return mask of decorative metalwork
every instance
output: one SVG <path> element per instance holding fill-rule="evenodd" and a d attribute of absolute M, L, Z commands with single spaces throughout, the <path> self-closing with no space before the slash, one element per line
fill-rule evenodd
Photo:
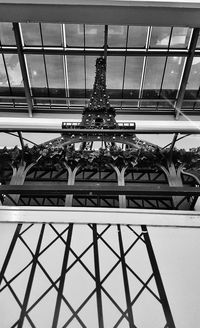
<path fill-rule="evenodd" d="M 105 59 L 101 57 L 102 58 L 97 58 L 96 63 L 96 73 L 95 80 L 91 97 L 88 105 L 83 112 L 82 117 L 82 121 L 80 126 L 86 128 L 96 128 L 100 129 L 104 128 L 116 128 L 117 124 L 115 118 L 115 109 L 110 106 L 109 97 L 107 94 L 106 85 L 106 63 Z"/>
<path fill-rule="evenodd" d="M 138 328 L 149 327 L 176 328 L 173 319 L 151 243 L 147 227 L 136 228 L 131 226 L 98 225 L 94 224 L 85 225 L 71 224 L 66 225 L 46 224 L 17 224 L 15 231 L 0 272 L 0 300 L 3 300 L 4 316 L 2 328 L 29 327 L 37 328 L 42 327 L 82 327 L 86 328 L 99 327 L 122 327 Z M 137 264 L 142 257 L 142 267 L 138 268 Z M 12 305 L 12 311 L 5 311 L 7 306 Z M 16 257 L 18 253 L 22 254 Z"/>

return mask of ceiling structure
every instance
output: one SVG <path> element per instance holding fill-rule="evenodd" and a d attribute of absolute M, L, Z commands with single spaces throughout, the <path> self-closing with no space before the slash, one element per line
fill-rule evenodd
<path fill-rule="evenodd" d="M 1 286 L 3 327 L 36 327 L 49 326 L 92 327 L 96 326 L 123 327 L 164 327 L 175 328 L 174 318 L 177 325 L 192 326 L 200 320 L 196 310 L 197 281 L 198 265 L 192 254 L 198 250 L 199 236 L 179 229 L 154 233 L 144 225 L 140 228 L 125 224 L 125 213 L 131 215 L 131 224 L 150 224 L 152 217 L 158 226 L 155 215 L 162 217 L 162 224 L 176 226 L 178 215 L 172 209 L 188 209 L 193 210 L 200 192 L 198 187 L 199 183 L 190 172 L 183 179 L 183 185 L 174 186 L 165 168 L 161 171 L 127 169 L 123 167 L 120 171 L 82 169 L 76 174 L 78 167 L 55 167 L 50 153 L 49 161 L 44 157 L 48 149 L 43 149 L 44 160 L 41 165 L 32 168 L 33 162 L 29 163 L 25 137 L 31 139 L 29 144 L 35 142 L 35 136 L 21 131 L 26 131 L 26 122 L 37 128 L 41 124 L 47 127 L 58 124 L 55 119 L 66 122 L 81 121 L 81 113 L 88 104 L 92 92 L 96 57 L 105 56 L 107 63 L 106 83 L 111 105 L 116 109 L 117 117 L 126 122 L 133 122 L 139 115 L 141 120 L 149 120 L 147 125 L 154 131 L 154 143 L 169 149 L 171 154 L 179 138 L 183 140 L 185 149 L 198 146 L 200 103 L 199 99 L 200 74 L 199 3 L 190 3 L 135 1 L 58 0 L 55 5 L 54 0 L 10 0 L 6 2 L 0 0 L 0 129 L 2 131 L 3 120 L 18 125 L 17 130 L 22 150 L 15 148 L 11 150 L 16 160 L 16 170 L 7 165 L 3 169 L 2 190 L 6 191 L 0 199 L 4 206 L 0 209 L 1 219 L 13 223 L 2 225 L 0 242 L 3 255 L 6 259 L 0 275 Z M 155 135 L 155 128 L 166 130 L 166 118 L 171 120 L 170 130 L 178 118 L 180 130 L 190 120 L 190 126 L 197 132 L 196 145 L 193 137 L 180 136 L 173 130 L 174 135 Z M 197 213 L 177 211 L 181 226 L 195 227 Z M 67 210 L 73 216 L 71 205 L 82 208 L 74 211 L 76 219 L 62 229 L 62 225 L 57 225 L 60 213 L 68 220 Z M 156 255 L 160 253 L 161 277 L 150 239 L 153 235 L 153 246 L 157 244 Z M 53 135 L 38 134 L 37 144 L 51 139 Z M 45 222 L 44 212 L 50 225 L 31 224 L 34 220 Z M 83 219 L 92 220 L 90 225 L 81 225 L 77 213 Z M 97 208 L 96 223 L 103 221 L 104 225 L 94 224 L 94 212 L 90 207 Z M 126 197 L 129 210 L 116 212 L 114 208 L 125 207 Z M 2 133 L 1 146 L 7 144 L 8 136 Z M 14 204 L 30 207 L 22 214 L 23 208 L 9 207 Z M 169 304 L 162 281 L 162 276 L 169 295 Z M 21 150 L 22 158 L 19 163 L 17 155 Z M 137 212 L 144 218 L 137 222 Z M 119 263 L 122 268 L 121 272 L 115 269 Z M 82 209 L 89 206 L 89 215 Z M 169 168 L 174 175 L 173 167 L 170 162 Z M 72 201 L 72 190 L 76 195 Z M 44 161 L 50 166 L 44 168 Z M 168 219 L 173 214 L 173 222 Z M 182 255 L 184 264 L 180 265 Z M 87 304 L 91 297 L 93 303 Z M 134 304 L 134 323 L 132 314 Z M 57 129 L 57 138 L 61 129 Z M 51 150 L 50 141 L 47 148 Z M 195 220 L 191 221 L 191 213 Z M 87 252 L 91 248 L 92 254 Z"/>
<path fill-rule="evenodd" d="M 95 64 L 96 58 L 105 54 L 107 58 L 107 87 L 111 103 L 116 109 L 119 114 L 171 114 L 177 117 L 181 113 L 189 115 L 199 115 L 200 111 L 199 85 L 200 55 L 200 47 L 199 30 L 186 27 L 172 27 L 109 25 L 65 24 L 41 23 L 18 23 L 2 22 L 0 26 L 1 51 L 0 62 L 0 112 L 12 114 L 25 113 L 30 117 L 38 113 L 50 113 L 65 114 L 80 113 L 87 104 L 92 90 L 95 72 Z"/>

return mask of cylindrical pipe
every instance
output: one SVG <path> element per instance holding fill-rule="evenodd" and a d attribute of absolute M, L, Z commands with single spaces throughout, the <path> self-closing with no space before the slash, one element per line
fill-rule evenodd
<path fill-rule="evenodd" d="M 2 117 L 0 120 L 0 131 L 10 131 L 8 130 L 17 131 L 29 131 L 48 132 L 46 131 L 55 132 L 60 132 L 62 128 L 63 121 L 73 122 L 78 123 L 78 121 L 73 120 L 57 119 L 35 118 L 10 118 Z M 200 121 L 195 122 L 193 121 L 150 121 L 134 120 L 131 122 L 130 120 L 127 124 L 135 122 L 136 130 L 132 129 L 137 133 L 181 133 L 200 134 Z M 106 132 L 108 131 L 113 133 L 117 131 L 117 127 L 115 130 L 98 130 L 97 128 L 97 132 Z M 119 125 L 126 124 L 123 120 Z M 92 131 L 95 132 L 96 130 L 92 129 L 93 130 L 88 130 L 86 132 Z M 79 129 L 83 132 L 87 129 Z M 131 128 L 131 131 L 127 130 L 127 132 L 133 132 Z M 78 130 L 78 124 L 77 127 Z"/>

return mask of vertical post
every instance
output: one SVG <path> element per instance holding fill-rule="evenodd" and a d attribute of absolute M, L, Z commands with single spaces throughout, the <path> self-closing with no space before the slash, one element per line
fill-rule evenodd
<path fill-rule="evenodd" d="M 186 62 L 184 71 L 182 79 L 177 101 L 176 106 L 175 113 L 176 119 L 178 119 L 180 114 L 184 97 L 186 88 L 187 86 L 189 76 L 192 65 L 193 60 L 197 43 L 200 29 L 199 28 L 195 28 L 193 31 L 189 52 Z"/>
<path fill-rule="evenodd" d="M 66 243 L 65 250 L 62 267 L 61 273 L 60 280 L 57 297 L 55 308 L 53 321 L 52 328 L 57 328 L 60 311 L 61 304 L 64 286 L 65 281 L 66 271 L 69 255 L 71 241 L 73 228 L 73 224 L 69 224 L 69 228 Z"/>
<path fill-rule="evenodd" d="M 99 255 L 98 249 L 97 232 L 97 228 L 96 224 L 93 224 L 93 234 L 94 252 L 94 257 L 95 271 L 96 289 L 97 306 L 98 316 L 99 328 L 104 328 L 103 313 L 102 302 L 101 289 L 100 274 Z"/>
<path fill-rule="evenodd" d="M 37 245 L 35 254 L 33 258 L 33 262 L 26 290 L 22 306 L 22 308 L 18 324 L 18 328 L 22 328 L 26 314 L 27 310 L 27 307 L 31 291 L 34 277 L 37 263 L 40 250 L 42 242 L 45 226 L 45 224 L 42 224 L 42 226 L 39 237 Z"/>
<path fill-rule="evenodd" d="M 128 278 L 126 267 L 125 257 L 121 231 L 120 225 L 117 225 L 118 231 L 119 244 L 121 260 L 122 269 L 123 277 L 125 292 L 126 302 L 127 306 L 127 310 L 129 321 L 129 327 L 131 328 L 135 328 L 134 322 L 132 309 L 131 302 L 130 292 Z"/>
<path fill-rule="evenodd" d="M 158 290 L 159 295 L 162 305 L 165 316 L 167 323 L 167 327 L 170 328 L 176 328 L 175 325 L 172 315 L 168 300 L 166 294 L 162 280 L 161 276 L 156 259 L 151 242 L 148 232 L 147 228 L 144 224 L 143 226 L 141 226 L 144 237 L 145 242 L 148 254 L 152 268 L 156 283 Z"/>
<path fill-rule="evenodd" d="M 105 64 L 107 64 L 107 55 L 108 41 L 108 25 L 105 25 L 104 36 L 104 54 Z M 106 80 L 105 78 L 105 82 L 106 84 Z"/>
<path fill-rule="evenodd" d="M 75 167 L 73 171 L 66 163 L 65 166 L 67 168 L 68 174 L 68 185 L 74 185 L 75 181 L 76 174 L 79 168 L 79 166 Z M 72 206 L 73 198 L 73 194 L 68 194 L 67 196 L 66 194 L 65 201 L 65 206 L 67 207 Z"/>
<path fill-rule="evenodd" d="M 16 42 L 19 59 L 20 66 L 21 68 L 22 76 L 24 84 L 24 87 L 26 99 L 28 106 L 29 117 L 32 117 L 32 111 L 33 107 L 30 90 L 28 78 L 27 73 L 24 56 L 23 52 L 23 48 L 20 33 L 19 24 L 17 23 L 13 23 L 13 28 Z"/>
<path fill-rule="evenodd" d="M 19 168 L 13 167 L 13 174 L 10 183 L 10 185 L 23 185 L 26 177 L 26 175 L 31 168 L 36 164 L 34 163 L 32 163 L 26 167 L 26 163 L 25 161 L 21 161 L 18 167 Z M 13 204 L 13 203 L 17 205 L 19 201 L 20 197 L 20 194 L 11 194 L 12 200 L 7 197 L 5 199 L 3 203 L 4 206 L 12 206 Z"/>
<path fill-rule="evenodd" d="M 118 186 L 125 186 L 125 180 L 124 175 L 127 168 L 128 167 L 123 167 L 121 171 L 119 170 L 117 166 L 110 164 L 111 166 L 115 171 L 117 175 L 118 182 Z M 127 207 L 126 202 L 127 204 L 126 195 L 120 195 L 118 196 L 119 198 L 119 207 L 121 208 L 125 208 Z"/>

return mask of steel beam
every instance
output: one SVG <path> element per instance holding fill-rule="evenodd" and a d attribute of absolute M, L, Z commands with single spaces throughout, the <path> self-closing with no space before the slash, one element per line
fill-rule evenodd
<path fill-rule="evenodd" d="M 182 103 L 183 103 L 185 92 L 187 86 L 188 80 L 190 73 L 194 56 L 195 55 L 195 51 L 198 40 L 200 28 L 197 28 L 193 30 L 193 34 L 192 37 L 188 56 L 186 62 L 182 79 L 177 101 L 175 108 L 175 115 L 176 119 L 178 119 L 180 114 L 181 114 Z"/>
<path fill-rule="evenodd" d="M 28 303 L 30 296 L 34 278 L 37 264 L 38 259 L 42 243 L 44 233 L 45 225 L 43 224 L 41 228 L 39 237 L 36 249 L 35 254 L 33 254 L 33 261 L 29 277 L 28 282 L 25 293 L 23 302 L 19 319 L 17 328 L 22 328 L 23 326 L 24 320 L 27 314 L 27 309 Z"/>
<path fill-rule="evenodd" d="M 18 194 L 29 196 L 46 196 L 53 195 L 58 196 L 67 194 L 96 196 L 97 195 L 141 195 L 141 197 L 145 195 L 154 196 L 161 196 L 200 196 L 200 187 L 190 187 L 186 186 L 180 187 L 173 187 L 166 185 L 149 185 L 141 186 L 135 185 L 129 186 L 115 186 L 115 188 L 112 186 L 102 186 L 98 184 L 94 185 L 89 183 L 86 185 L 78 184 L 70 186 L 71 185 L 67 185 L 53 184 L 46 185 L 35 184 L 33 185 L 0 185 L 0 193 L 5 195 L 14 194 Z"/>
<path fill-rule="evenodd" d="M 80 48 L 72 47 L 74 48 L 69 47 L 65 48 L 54 47 L 50 48 L 34 47 L 29 47 L 25 46 L 27 47 L 23 47 L 23 54 L 46 55 L 68 55 L 79 56 L 85 54 L 85 56 L 94 56 L 96 57 L 104 55 L 104 50 L 100 48 Z M 109 48 L 107 51 L 107 56 L 123 56 L 127 53 L 127 56 L 140 56 L 155 57 L 159 56 L 160 57 L 164 56 L 173 57 L 185 57 L 189 56 L 188 50 L 176 50 L 172 49 L 170 50 L 162 49 L 164 50 L 156 49 L 136 49 L 132 48 L 128 49 L 124 48 L 119 48 L 115 49 Z M 9 54 L 17 54 L 17 48 L 5 46 L 1 46 L 0 53 Z M 195 56 L 200 57 L 200 50 L 195 50 Z"/>
<path fill-rule="evenodd" d="M 58 224 L 62 223 L 91 224 L 97 223 L 98 224 L 117 224 L 139 226 L 144 225 L 165 227 L 200 228 L 200 211 L 194 211 L 161 210 L 155 209 L 127 209 L 113 208 L 79 207 L 68 207 L 28 206 L 0 206 L 0 223 L 39 223 L 37 224 L 46 223 L 54 223 Z"/>
<path fill-rule="evenodd" d="M 171 328 L 176 328 L 175 325 L 172 315 L 171 311 L 167 297 L 164 287 L 159 269 L 154 252 L 149 235 L 147 228 L 144 224 L 142 228 L 144 238 L 148 254 L 152 268 L 158 291 L 160 298 L 167 323 L 166 327 Z"/>
<path fill-rule="evenodd" d="M 79 120 L 74 121 L 70 120 L 69 122 L 63 119 L 39 118 L 13 118 L 1 117 L 0 120 L 0 131 L 5 132 L 21 131 L 32 132 L 51 132 L 79 134 L 84 133 L 93 133 L 91 134 L 97 133 L 98 134 L 105 133 L 114 135 L 116 133 L 134 133 L 165 134 L 183 133 L 184 134 L 200 134 L 200 121 L 182 121 L 158 120 L 154 121 L 146 120 L 129 120 L 128 122 L 122 121 L 118 121 L 120 128 L 118 129 L 84 129 L 78 128 Z M 69 123 L 69 128 L 61 129 L 63 123 Z M 123 130 L 123 125 L 125 127 Z"/>
<path fill-rule="evenodd" d="M 95 273 L 96 291 L 97 308 L 98 318 L 98 324 L 99 328 L 104 328 L 104 324 L 103 309 L 102 301 L 101 284 L 100 271 L 99 252 L 98 246 L 97 229 L 97 225 L 95 224 L 93 224 L 93 238 L 94 248 L 93 246 L 94 254 L 94 261 Z"/>
<path fill-rule="evenodd" d="M 118 234 L 119 244 L 120 254 L 121 260 L 121 264 L 123 277 L 124 287 L 126 302 L 127 311 L 128 315 L 129 327 L 132 328 L 136 328 L 134 321 L 132 308 L 131 301 L 130 291 L 128 278 L 127 269 L 125 258 L 125 254 L 124 249 L 122 236 L 121 229 L 120 225 L 117 225 Z"/>
<path fill-rule="evenodd" d="M 12 254 L 13 252 L 18 239 L 20 231 L 22 227 L 22 224 L 18 224 L 17 226 L 11 242 L 9 248 L 7 252 L 6 257 L 3 264 L 0 274 L 0 286 L 2 282 L 2 281 L 4 277 L 4 275 L 10 260 L 12 256 Z"/>
<path fill-rule="evenodd" d="M 28 22 L 67 23 L 97 24 L 128 25 L 136 25 L 140 26 L 144 25 L 157 26 L 169 26 L 198 27 L 199 25 L 200 7 L 199 2 L 192 2 L 186 1 L 182 2 L 176 1 L 165 2 L 161 1 L 149 1 L 105 0 L 98 1 L 84 0 L 59 0 L 55 2 L 54 0 L 23 0 L 0 0 L 0 20 L 5 22 L 14 21 Z"/>
<path fill-rule="evenodd" d="M 36 47 L 23 47 L 23 54 L 46 55 L 68 55 L 79 56 L 85 54 L 85 56 L 96 56 L 94 57 L 104 56 L 104 49 L 98 48 L 78 48 L 74 47 L 72 48 L 68 47 L 64 49 L 57 47 L 48 48 Z M 162 50 L 158 49 L 150 50 L 129 48 L 131 49 L 121 48 L 116 49 L 108 48 L 107 51 L 107 56 L 124 56 L 126 52 L 127 56 L 140 56 L 155 57 L 159 56 L 160 57 L 165 56 L 172 57 L 176 56 L 177 57 L 187 57 L 190 53 L 186 50 L 168 50 L 164 49 Z M 0 49 L 0 53 L 11 54 L 17 54 L 17 49 L 12 47 L 2 46 Z M 195 52 L 195 56 L 200 56 L 200 52 L 198 50 Z"/>
<path fill-rule="evenodd" d="M 20 33 L 19 24 L 17 23 L 13 23 L 13 28 L 15 36 L 17 47 L 17 51 L 19 59 L 21 70 L 24 86 L 24 88 L 26 99 L 28 106 L 29 117 L 32 117 L 32 111 L 33 107 L 31 95 L 28 78 L 27 73 L 24 56 L 23 52 L 23 48 Z"/>
<path fill-rule="evenodd" d="M 70 251 L 71 240 L 72 238 L 73 224 L 70 224 L 65 245 L 65 252 L 64 254 L 62 267 L 60 279 L 59 284 L 58 291 L 55 308 L 52 326 L 52 328 L 57 328 L 60 312 L 61 305 L 63 294 L 65 281 L 66 273 Z"/>

